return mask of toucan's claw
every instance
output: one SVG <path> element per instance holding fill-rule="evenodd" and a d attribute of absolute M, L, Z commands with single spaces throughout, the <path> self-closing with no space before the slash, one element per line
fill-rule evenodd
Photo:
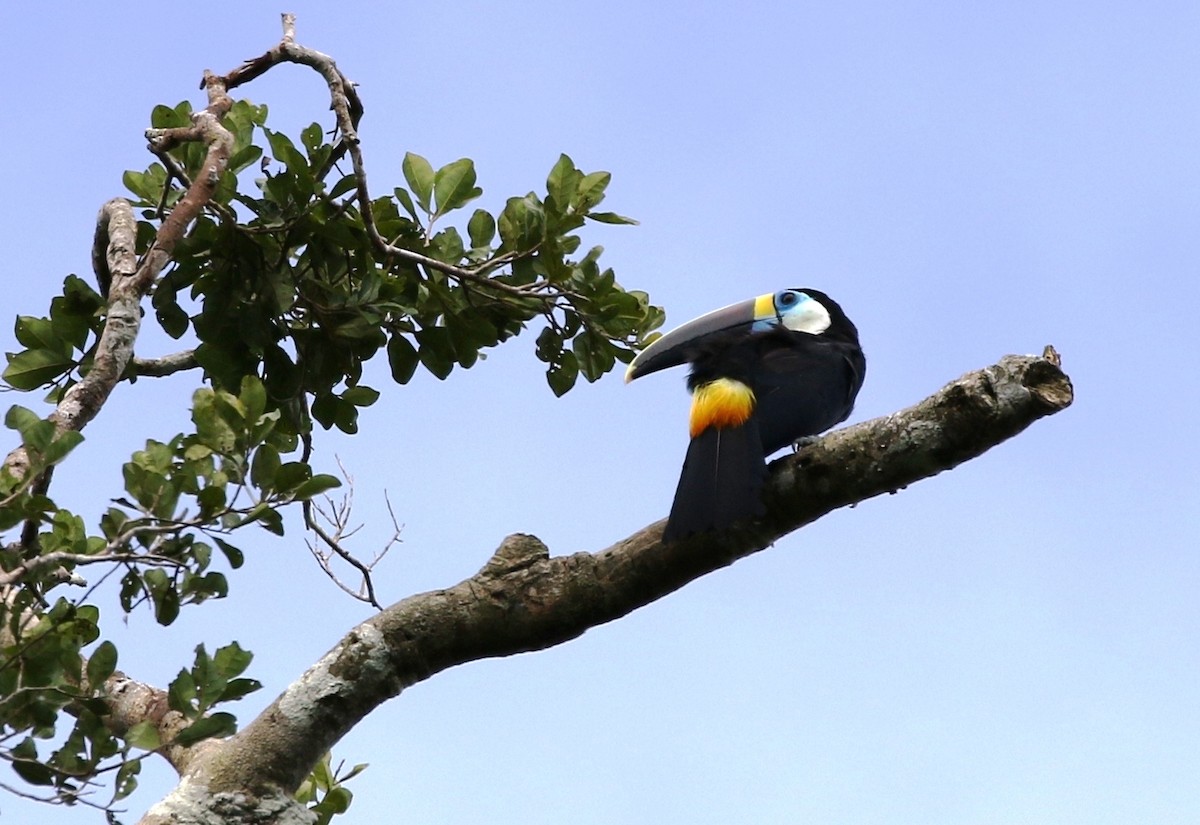
<path fill-rule="evenodd" d="M 815 444 L 821 440 L 823 436 L 817 435 L 803 436 L 794 440 L 791 445 L 794 453 L 798 453 L 802 450 Z"/>

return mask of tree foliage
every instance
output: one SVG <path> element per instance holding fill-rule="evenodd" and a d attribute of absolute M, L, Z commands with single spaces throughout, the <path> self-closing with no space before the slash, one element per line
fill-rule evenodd
<path fill-rule="evenodd" d="M 267 106 L 225 97 L 225 90 L 256 76 L 253 62 L 222 79 L 207 75 L 210 106 L 195 112 L 188 101 L 152 109 L 148 134 L 155 159 L 146 169 L 123 174 L 129 200 L 110 204 L 114 214 L 136 215 L 130 272 L 113 272 L 114 224 L 101 218 L 94 258 L 97 286 L 70 274 L 44 316 L 18 316 L 14 331 L 21 350 L 9 353 L 3 380 L 13 390 L 42 394 L 55 411 L 48 415 L 15 404 L 4 419 L 19 444 L 0 474 L 0 585 L 0 754 L 23 780 L 57 801 L 74 801 L 105 773 L 114 773 L 111 802 L 134 790 L 142 756 L 234 732 L 237 720 L 224 707 L 261 686 L 243 675 L 252 658 L 234 642 L 208 654 L 202 644 L 165 693 L 178 721 L 168 742 L 156 719 L 122 725 L 104 699 L 105 683 L 118 673 L 119 651 L 105 633 L 91 588 L 82 595 L 71 586 L 115 573 L 123 612 L 149 611 L 158 623 L 169 626 L 184 608 L 228 594 L 229 574 L 244 563 L 243 532 L 253 526 L 282 536 L 285 510 L 338 486 L 338 478 L 315 472 L 308 460 L 314 431 L 357 432 L 359 410 L 376 402 L 381 390 L 361 383 L 365 363 L 383 357 L 396 384 L 406 384 L 420 368 L 441 379 L 477 363 L 487 350 L 533 327 L 549 386 L 557 396 L 628 361 L 664 315 L 643 292 L 625 290 L 600 262 L 602 248 L 582 245 L 587 222 L 630 224 L 633 220 L 600 208 L 612 176 L 607 171 L 581 171 L 565 153 L 554 161 L 541 190 L 510 196 L 496 214 L 473 205 L 482 193 L 473 161 L 464 157 L 436 167 L 417 153 L 408 152 L 389 195 L 369 196 L 354 128 L 362 109 L 349 84 L 332 88 L 335 123 L 312 124 L 293 137 L 269 127 Z M 84 435 L 60 414 L 109 350 L 104 333 L 124 321 L 116 311 L 118 291 L 134 289 L 136 299 L 149 292 L 153 321 L 187 350 L 165 358 L 140 358 L 130 336 L 117 383 L 190 369 L 197 377 L 190 430 L 151 438 L 123 466 L 124 489 L 112 493 L 113 505 L 92 525 L 51 494 L 52 473 L 88 471 L 68 460 Z M 342 810 L 349 799 L 326 760 L 301 792 L 322 817 Z M 193 219 L 178 227 L 181 205 L 207 183 L 209 189 Z M 134 284 L 157 252 L 169 251 L 158 271 Z"/>

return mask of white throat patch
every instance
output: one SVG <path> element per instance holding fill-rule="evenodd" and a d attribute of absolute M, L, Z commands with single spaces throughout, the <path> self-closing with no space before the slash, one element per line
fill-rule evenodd
<path fill-rule="evenodd" d="M 824 305 L 814 298 L 810 297 L 802 301 L 788 312 L 782 316 L 782 322 L 785 327 L 793 331 L 809 333 L 815 335 L 822 333 L 831 326 L 831 317 Z"/>

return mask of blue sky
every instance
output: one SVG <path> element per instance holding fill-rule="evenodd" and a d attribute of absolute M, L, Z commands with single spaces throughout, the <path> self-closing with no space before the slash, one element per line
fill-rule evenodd
<path fill-rule="evenodd" d="M 1200 7 L 1193 3 L 1031 3 L 647 4 L 293 3 L 302 43 L 334 55 L 364 97 L 363 147 L 376 191 L 401 183 L 400 160 L 411 149 L 438 165 L 466 155 L 476 160 L 486 207 L 540 186 L 559 153 L 614 175 L 606 207 L 641 219 L 640 227 L 596 227 L 587 235 L 627 287 L 648 290 L 674 325 L 715 307 L 786 286 L 815 286 L 835 296 L 859 326 L 870 367 L 853 421 L 897 411 L 965 372 L 1053 342 L 1076 386 L 1077 403 L 968 466 L 834 515 L 629 617 L 551 651 L 464 666 L 414 687 L 361 724 L 334 752 L 349 762 L 369 762 L 346 823 L 500 823 L 1061 823 L 1192 822 L 1200 805 L 1200 584 L 1194 311 L 1200 297 Z M 387 537 L 385 489 L 405 530 L 377 576 L 381 597 L 390 601 L 472 575 L 508 532 L 535 532 L 558 554 L 600 549 L 667 513 L 686 441 L 683 373 L 664 373 L 626 387 L 615 374 L 556 400 L 545 386 L 528 334 L 444 382 L 422 374 L 405 389 L 373 376 L 385 398 L 364 414 L 358 439 L 325 438 L 317 459 L 353 473 L 365 555 Z M 0 13 L 8 151 L 0 155 L 7 316 L 42 313 L 66 273 L 87 274 L 95 211 L 121 190 L 121 172 L 149 164 L 142 137 L 152 105 L 192 99 L 203 68 L 224 72 L 277 41 L 279 6 L 217 2 L 202 7 L 132 3 L 54 12 L 47 5 L 9 4 Z M 238 709 L 247 719 L 367 613 L 324 580 L 295 532 L 282 542 L 259 536 L 229 599 L 187 612 L 171 629 L 108 620 L 128 672 L 164 686 L 202 640 L 211 649 L 234 639 L 257 653 L 252 674 L 268 686 Z M 92 517 L 120 490 L 120 463 L 149 436 L 168 437 L 186 421 L 192 384 L 183 377 L 123 387 L 54 484 L 62 503 Z M 289 66 L 240 91 L 271 108 L 274 129 L 332 123 L 318 77 Z M 48 811 L 0 796 L 6 822 L 100 822 L 94 811 Z M 154 765 L 131 806 L 138 814 L 172 784 L 168 769 Z M 164 353 L 171 343 L 148 335 L 140 354 Z M 16 347 L 8 320 L 0 325 L 4 350 Z"/>

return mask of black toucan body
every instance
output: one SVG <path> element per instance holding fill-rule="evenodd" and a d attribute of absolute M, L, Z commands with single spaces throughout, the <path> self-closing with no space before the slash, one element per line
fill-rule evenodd
<path fill-rule="evenodd" d="M 802 438 L 823 432 L 849 417 L 865 375 L 865 361 L 856 328 L 836 302 L 817 289 L 788 289 L 711 312 L 655 340 L 630 363 L 625 381 L 672 366 L 691 363 L 688 385 L 693 394 L 690 427 L 691 438 L 663 540 L 672 541 L 709 529 L 721 530 L 740 520 L 764 514 L 762 488 L 766 475 L 765 457 Z"/>

